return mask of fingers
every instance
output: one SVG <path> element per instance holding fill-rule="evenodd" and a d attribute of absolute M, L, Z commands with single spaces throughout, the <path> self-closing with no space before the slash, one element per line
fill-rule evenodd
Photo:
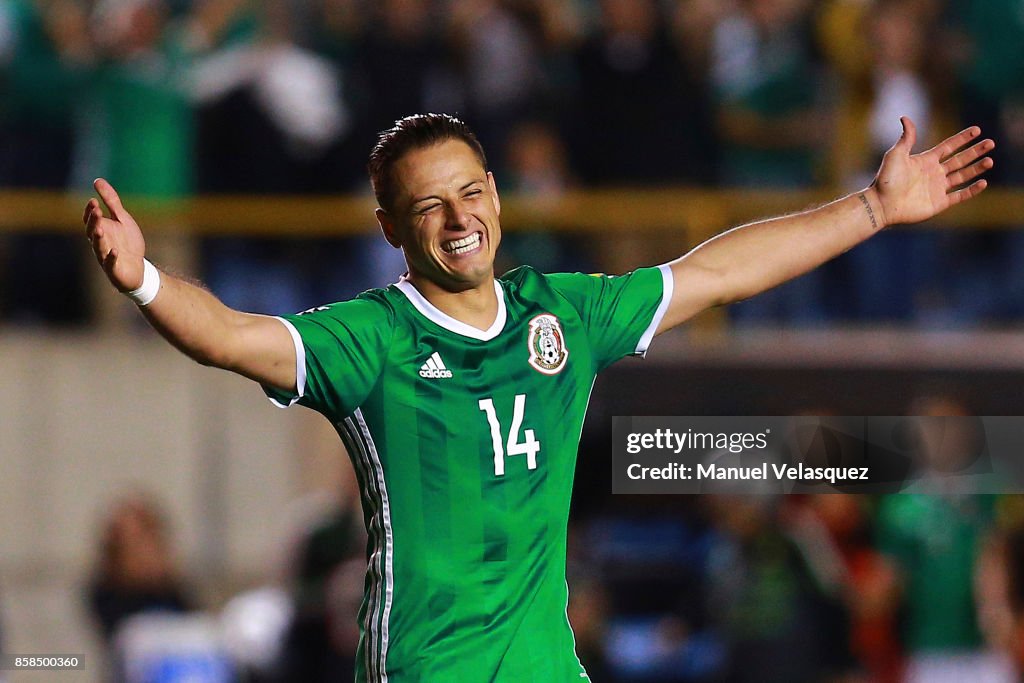
<path fill-rule="evenodd" d="M 114 270 L 118 257 L 118 248 L 110 246 L 108 240 L 98 239 L 93 242 L 93 251 L 101 267 L 109 277 L 113 280 Z"/>
<path fill-rule="evenodd" d="M 86 234 L 89 239 L 99 236 L 96 232 L 102 224 L 108 224 L 112 223 L 111 219 L 105 218 L 97 204 L 91 210 L 87 209 L 87 213 L 85 218 L 86 222 Z"/>
<path fill-rule="evenodd" d="M 102 231 L 97 232 L 95 229 L 92 235 L 90 235 L 90 242 L 94 255 L 101 267 L 107 255 L 111 249 L 108 240 L 104 239 Z"/>
<path fill-rule="evenodd" d="M 98 203 L 95 198 L 91 198 L 87 204 L 84 211 L 83 220 L 84 224 L 88 225 L 90 216 L 94 211 L 98 210 Z"/>
<path fill-rule="evenodd" d="M 934 147 L 934 148 L 928 152 L 938 154 L 940 160 L 945 160 L 967 144 L 972 140 L 981 134 L 981 129 L 976 126 L 972 126 L 948 138 Z"/>
<path fill-rule="evenodd" d="M 113 249 L 112 229 L 116 227 L 116 221 L 103 217 L 98 207 L 95 207 L 93 211 L 89 216 L 86 231 L 87 237 L 90 241 L 98 261 L 103 264 L 107 255 Z"/>
<path fill-rule="evenodd" d="M 995 148 L 995 143 L 992 139 L 987 139 L 977 143 L 955 155 L 947 159 L 942 163 L 948 175 L 966 167 Z"/>
<path fill-rule="evenodd" d="M 83 217 L 86 227 L 86 236 L 91 242 L 94 254 L 102 267 L 106 270 L 110 255 L 115 251 L 112 245 L 113 232 L 117 225 L 117 221 L 113 218 L 104 217 L 99 203 L 95 198 L 91 198 L 86 205 Z M 109 184 L 102 180 L 97 180 L 94 184 L 99 192 L 112 216 L 116 216 L 118 210 L 124 212 L 117 195 Z"/>
<path fill-rule="evenodd" d="M 84 217 L 86 228 L 86 236 L 91 239 L 94 230 L 98 221 L 102 218 L 102 214 L 97 206 L 93 206 L 90 210 L 88 206 Z"/>
<path fill-rule="evenodd" d="M 966 167 L 947 175 L 948 187 L 957 187 L 965 184 L 973 180 L 994 166 L 994 161 L 991 157 L 986 157 Z"/>
<path fill-rule="evenodd" d="M 111 217 L 118 219 L 125 213 L 119 197 L 117 193 L 111 185 L 104 179 L 98 177 L 93 184 L 95 189 L 100 196 Z"/>
<path fill-rule="evenodd" d="M 910 118 L 903 115 L 900 119 L 903 129 L 901 137 L 893 147 L 898 148 L 908 154 L 910 153 L 917 141 L 917 133 L 916 126 Z"/>
<path fill-rule="evenodd" d="M 947 197 L 950 206 L 954 205 L 975 197 L 985 190 L 988 185 L 986 179 L 981 179 L 962 189 L 949 193 Z"/>
<path fill-rule="evenodd" d="M 102 268 L 110 278 L 113 278 L 114 270 L 118 256 L 117 248 L 112 248 L 101 261 Z"/>

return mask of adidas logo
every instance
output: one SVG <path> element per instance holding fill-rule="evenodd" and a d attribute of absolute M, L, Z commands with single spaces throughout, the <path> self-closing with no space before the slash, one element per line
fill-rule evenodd
<path fill-rule="evenodd" d="M 450 378 L 453 376 L 451 371 L 446 368 L 439 354 L 440 353 L 434 352 L 421 367 L 419 371 L 420 376 L 426 378 Z"/>

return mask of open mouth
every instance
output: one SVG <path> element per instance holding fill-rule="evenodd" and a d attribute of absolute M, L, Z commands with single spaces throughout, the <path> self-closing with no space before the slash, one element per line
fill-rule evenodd
<path fill-rule="evenodd" d="M 476 249 L 481 245 L 482 233 L 478 232 L 472 234 L 461 239 L 447 241 L 440 246 L 445 253 L 456 255 L 468 253 Z"/>

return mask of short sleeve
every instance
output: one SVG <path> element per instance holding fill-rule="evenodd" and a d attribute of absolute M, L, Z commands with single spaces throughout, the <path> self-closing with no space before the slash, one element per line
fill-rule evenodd
<path fill-rule="evenodd" d="M 291 334 L 295 346 L 297 387 L 295 392 L 284 392 L 264 385 L 263 390 L 276 406 L 288 407 L 296 403 L 312 408 L 330 417 L 348 415 L 360 406 L 376 383 L 381 373 L 391 340 L 394 323 L 393 311 L 383 302 L 372 298 L 359 298 L 354 300 L 321 307 L 298 314 L 278 317 Z"/>
<path fill-rule="evenodd" d="M 552 287 L 571 303 L 580 314 L 595 358 L 596 370 L 600 371 L 626 355 L 644 356 L 672 298 L 673 279 L 668 265 L 641 269 L 620 276 L 576 274 L 555 274 L 547 276 Z"/>

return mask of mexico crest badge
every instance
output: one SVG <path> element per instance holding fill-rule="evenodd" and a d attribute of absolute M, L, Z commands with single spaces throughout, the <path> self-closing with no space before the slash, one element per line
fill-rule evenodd
<path fill-rule="evenodd" d="M 557 318 L 553 315 L 545 313 L 534 317 L 529 324 L 528 346 L 530 355 L 529 362 L 532 367 L 543 374 L 552 375 L 559 373 L 563 368 L 570 352 L 566 345 L 564 335 Z"/>

